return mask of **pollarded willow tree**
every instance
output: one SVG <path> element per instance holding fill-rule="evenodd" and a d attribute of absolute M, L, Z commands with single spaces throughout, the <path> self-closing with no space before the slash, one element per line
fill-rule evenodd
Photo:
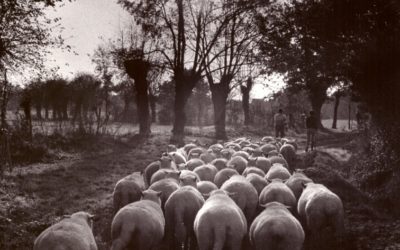
<path fill-rule="evenodd" d="M 150 135 L 152 118 L 150 111 L 155 107 L 153 94 L 159 83 L 163 74 L 163 65 L 160 64 L 159 54 L 154 52 L 159 50 L 160 42 L 159 38 L 150 30 L 146 27 L 131 23 L 125 30 L 121 30 L 121 33 L 117 41 L 114 41 L 111 45 L 110 51 L 114 58 L 114 62 L 117 66 L 120 69 L 134 81 L 133 84 L 138 113 L 139 123 L 139 135 L 146 137 Z"/>
<path fill-rule="evenodd" d="M 208 65 L 214 62 L 219 55 L 213 55 L 212 51 L 225 31 L 231 20 L 243 11 L 247 10 L 252 2 L 239 1 L 237 8 L 226 8 L 227 1 L 219 0 L 194 0 L 190 1 L 180 0 L 143 0 L 139 1 L 119 0 L 119 2 L 131 13 L 142 28 L 152 34 L 152 39 L 159 39 L 161 43 L 157 52 L 163 55 L 165 64 L 170 72 L 175 84 L 174 117 L 173 127 L 171 141 L 175 143 L 182 143 L 184 136 L 184 129 L 186 121 L 185 106 L 195 86 L 202 78 Z M 221 13 L 217 16 L 215 13 Z"/>
<path fill-rule="evenodd" d="M 228 97 L 232 89 L 237 87 L 237 83 L 243 79 L 237 79 L 241 69 L 255 63 L 256 41 L 261 37 L 255 25 L 253 8 L 246 11 L 240 11 L 227 24 L 225 30 L 219 39 L 217 44 L 213 48 L 207 59 L 211 57 L 215 57 L 214 61 L 207 64 L 205 73 L 211 90 L 214 110 L 214 120 L 216 135 L 216 139 L 227 139 L 225 126 L 226 114 L 226 106 Z M 229 1 L 224 7 L 223 12 L 231 12 L 236 8 L 241 8 L 240 4 L 236 1 Z M 212 13 L 215 15 L 221 15 L 221 13 Z"/>

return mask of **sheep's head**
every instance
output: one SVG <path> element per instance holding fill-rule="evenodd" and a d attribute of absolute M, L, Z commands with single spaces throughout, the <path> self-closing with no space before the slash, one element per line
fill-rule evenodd
<path fill-rule="evenodd" d="M 144 200 L 149 200 L 155 202 L 161 206 L 161 198 L 162 192 L 159 192 L 152 190 L 149 189 L 144 191 L 140 194 L 142 195 L 141 199 Z"/>

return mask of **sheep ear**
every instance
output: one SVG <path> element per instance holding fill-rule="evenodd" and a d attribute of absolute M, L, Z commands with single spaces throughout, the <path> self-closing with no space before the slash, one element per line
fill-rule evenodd
<path fill-rule="evenodd" d="M 96 221 L 99 217 L 95 215 L 91 214 L 88 213 L 88 216 L 89 220 L 94 221 Z"/>
<path fill-rule="evenodd" d="M 185 163 L 180 163 L 182 164 L 178 164 L 178 169 L 181 170 L 187 170 L 187 167 Z"/>
<path fill-rule="evenodd" d="M 63 215 L 62 218 L 63 219 L 67 218 L 71 218 L 71 215 Z"/>
<path fill-rule="evenodd" d="M 202 196 L 206 198 L 209 198 L 211 193 L 202 193 Z"/>
<path fill-rule="evenodd" d="M 236 197 L 237 196 L 237 192 L 227 192 L 228 196 L 232 198 Z"/>
<path fill-rule="evenodd" d="M 266 208 L 268 203 L 264 203 L 266 204 L 260 204 L 261 207 Z"/>
<path fill-rule="evenodd" d="M 305 188 L 306 188 L 307 184 L 308 183 L 302 182 L 301 183 L 302 187 Z"/>

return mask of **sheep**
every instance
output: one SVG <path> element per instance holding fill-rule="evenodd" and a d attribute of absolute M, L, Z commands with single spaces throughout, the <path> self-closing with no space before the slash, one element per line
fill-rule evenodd
<path fill-rule="evenodd" d="M 199 158 L 201 154 L 205 152 L 206 150 L 204 148 L 200 147 L 196 147 L 191 149 L 190 150 L 188 154 L 188 158 L 189 160 L 193 158 Z"/>
<path fill-rule="evenodd" d="M 261 205 L 276 201 L 281 203 L 289 207 L 292 211 L 296 211 L 296 199 L 293 193 L 289 187 L 285 185 L 282 180 L 278 179 L 273 179 L 268 185 L 264 187 L 259 196 L 259 204 Z"/>
<path fill-rule="evenodd" d="M 262 170 L 256 167 L 247 167 L 242 174 L 245 178 L 248 174 L 253 173 L 257 174 L 263 177 L 265 176 L 265 172 Z"/>
<path fill-rule="evenodd" d="M 233 200 L 227 195 L 227 193 L 221 190 L 216 190 L 211 193 L 209 198 L 205 202 L 203 206 L 196 215 L 194 223 L 194 230 L 197 240 L 199 250 L 209 250 L 207 249 L 221 250 L 225 247 L 232 250 L 237 250 L 241 249 L 242 243 L 247 231 L 247 222 L 243 213 Z"/>
<path fill-rule="evenodd" d="M 170 178 L 166 178 L 155 182 L 150 186 L 148 190 L 153 190 L 159 192 L 161 192 L 161 197 L 160 195 L 162 206 L 163 209 L 165 204 L 165 203 L 169 197 L 173 192 L 179 188 L 178 180 Z"/>
<path fill-rule="evenodd" d="M 177 151 L 175 152 L 170 152 L 169 154 L 172 158 L 176 165 L 184 164 L 186 163 L 186 159 L 184 155 L 181 153 Z"/>
<path fill-rule="evenodd" d="M 213 150 L 208 150 L 200 155 L 200 159 L 203 161 L 207 164 L 211 162 L 215 159 L 217 158 L 215 154 L 211 151 Z"/>
<path fill-rule="evenodd" d="M 233 155 L 236 151 L 231 148 L 225 148 L 220 151 L 220 155 L 224 158 L 228 160 L 230 160 L 232 155 Z"/>
<path fill-rule="evenodd" d="M 240 156 L 236 156 L 234 157 L 233 157 L 228 161 L 227 166 L 228 168 L 232 168 L 238 171 L 239 175 L 240 173 L 241 175 L 247 166 L 247 162 L 248 163 L 246 159 Z"/>
<path fill-rule="evenodd" d="M 205 164 L 207 165 L 200 166 L 195 168 L 193 171 L 194 172 L 198 175 L 201 181 L 213 181 L 218 171 L 218 169 L 214 166 L 210 164 Z"/>
<path fill-rule="evenodd" d="M 271 163 L 267 158 L 263 157 L 250 157 L 249 159 L 248 166 L 252 166 L 256 167 L 260 169 L 265 173 L 267 173 L 269 170 L 272 164 Z"/>
<path fill-rule="evenodd" d="M 249 153 L 248 153 L 245 151 L 238 151 L 234 153 L 233 152 L 232 158 L 236 156 L 240 156 L 247 160 L 248 160 L 250 156 Z"/>
<path fill-rule="evenodd" d="M 303 190 L 303 184 L 311 182 L 314 182 L 303 173 L 298 170 L 295 170 L 295 171 L 293 174 L 285 183 L 292 191 L 294 194 L 296 198 L 296 200 L 298 200 Z"/>
<path fill-rule="evenodd" d="M 262 145 L 260 148 L 260 149 L 263 153 L 266 157 L 267 156 L 269 152 L 273 150 L 277 150 L 277 147 L 274 145 L 270 143 L 269 143 Z"/>
<path fill-rule="evenodd" d="M 298 149 L 298 145 L 296 141 L 292 139 L 291 140 L 287 140 L 285 143 L 285 144 L 289 144 L 293 146 L 295 149 L 296 152 Z"/>
<path fill-rule="evenodd" d="M 200 180 L 199 176 L 195 173 L 193 171 L 187 170 L 182 170 L 180 175 L 179 178 L 180 182 L 180 186 L 192 186 L 196 188 L 197 188 L 197 184 Z"/>
<path fill-rule="evenodd" d="M 150 186 L 150 183 L 152 175 L 160 169 L 161 162 L 159 161 L 154 161 L 147 166 L 144 171 L 144 179 L 146 186 L 146 188 Z"/>
<path fill-rule="evenodd" d="M 278 164 L 277 163 L 273 164 L 265 176 L 265 179 L 271 180 L 274 179 L 278 179 L 285 180 L 289 179 L 291 175 L 290 174 L 288 170 L 282 164 Z"/>
<path fill-rule="evenodd" d="M 129 204 L 122 208 L 115 216 L 112 222 L 111 228 L 112 242 L 111 250 L 137 249 L 142 250 L 148 250 L 155 249 L 160 246 L 161 243 L 164 236 L 165 221 L 160 204 L 161 204 L 160 197 L 161 193 L 150 190 L 145 190 L 143 194 L 142 200 Z"/>
<path fill-rule="evenodd" d="M 220 153 L 223 148 L 223 145 L 218 143 L 216 144 L 214 144 L 209 147 L 209 149 L 211 149 L 213 153 L 218 154 Z"/>
<path fill-rule="evenodd" d="M 210 164 L 214 165 L 218 170 L 219 172 L 222 168 L 223 169 L 227 167 L 227 164 L 228 160 L 224 158 L 217 158 L 213 160 Z"/>
<path fill-rule="evenodd" d="M 197 145 L 193 143 L 188 143 L 190 144 L 185 144 L 183 147 L 183 149 L 186 153 L 188 157 L 189 155 L 189 153 L 191 149 L 198 147 Z"/>
<path fill-rule="evenodd" d="M 296 164 L 296 150 L 294 146 L 290 144 L 284 144 L 280 149 L 279 153 L 281 154 L 286 161 L 288 165 L 287 165 L 291 173 L 293 172 Z"/>
<path fill-rule="evenodd" d="M 165 216 L 166 224 L 165 231 L 167 242 L 171 249 L 180 249 L 183 245 L 186 250 L 190 245 L 190 249 L 196 249 L 196 241 L 193 228 L 194 220 L 197 213 L 203 205 L 205 201 L 200 192 L 192 186 L 185 186 L 173 192 L 165 204 Z"/>
<path fill-rule="evenodd" d="M 250 157 L 254 151 L 254 149 L 253 148 L 249 146 L 246 146 L 242 148 L 242 151 L 246 152 Z"/>
<path fill-rule="evenodd" d="M 63 250 L 67 249 L 74 250 L 98 250 L 92 231 L 93 217 L 90 213 L 80 211 L 73 214 L 46 229 L 38 236 L 34 242 L 33 250 L 45 250 L 49 249 L 58 250 Z"/>
<path fill-rule="evenodd" d="M 230 178 L 231 177 L 235 175 L 239 175 L 239 173 L 234 169 L 230 168 L 227 168 L 220 170 L 215 176 L 214 180 L 213 180 L 215 184 L 218 188 L 222 186 L 224 182 Z"/>
<path fill-rule="evenodd" d="M 262 177 L 257 174 L 253 173 L 251 173 L 247 175 L 246 178 L 255 188 L 257 190 L 257 194 L 259 195 L 263 189 L 268 183 L 269 182 Z"/>
<path fill-rule="evenodd" d="M 252 153 L 251 157 L 257 157 L 264 156 L 263 151 L 258 147 L 254 149 Z"/>
<path fill-rule="evenodd" d="M 209 194 L 214 190 L 217 190 L 218 188 L 213 182 L 207 181 L 201 181 L 197 183 L 197 188 L 202 195 L 203 193 L 203 196 L 206 200 L 206 197 L 205 196 Z"/>
<path fill-rule="evenodd" d="M 344 214 L 343 205 L 341 199 L 335 194 L 323 185 L 311 182 L 304 184 L 305 188 L 302 193 L 298 201 L 297 208 L 300 220 L 302 223 L 310 238 L 309 242 L 312 246 L 312 249 L 320 248 L 323 243 L 328 235 L 321 234 L 326 227 L 330 227 L 333 237 L 332 239 L 336 240 L 335 244 L 340 244 L 345 230 L 344 227 Z M 340 249 L 339 245 L 337 249 Z"/>
<path fill-rule="evenodd" d="M 151 184 L 151 179 L 154 173 L 155 173 L 160 169 L 170 169 L 177 170 L 177 167 L 171 156 L 165 153 L 160 157 L 159 161 L 155 161 L 151 163 L 145 168 L 144 173 L 144 179 L 146 187 L 150 186 Z"/>
<path fill-rule="evenodd" d="M 234 175 L 222 185 L 220 189 L 225 191 L 229 193 L 236 193 L 232 198 L 236 203 L 242 210 L 246 218 L 249 223 L 253 220 L 256 214 L 258 203 L 258 195 L 256 190 L 253 186 L 245 177 L 238 175 Z"/>
<path fill-rule="evenodd" d="M 225 148 L 230 149 L 234 149 L 232 150 L 237 151 L 241 150 L 241 146 L 238 144 L 233 142 L 229 142 L 225 144 Z"/>
<path fill-rule="evenodd" d="M 197 158 L 193 158 L 186 162 L 186 169 L 193 171 L 196 167 L 206 164 L 202 160 Z"/>
<path fill-rule="evenodd" d="M 151 185 L 157 181 L 162 180 L 160 179 L 171 178 L 178 180 L 179 180 L 179 176 L 181 172 L 179 171 L 172 170 L 168 169 L 159 169 L 158 171 L 153 174 L 150 181 L 150 185 Z"/>
<path fill-rule="evenodd" d="M 266 136 L 262 138 L 261 141 L 264 142 L 268 143 L 275 140 L 275 138 L 271 136 Z"/>
<path fill-rule="evenodd" d="M 136 172 L 123 178 L 116 183 L 113 194 L 113 198 L 114 214 L 121 208 L 129 203 L 134 202 L 140 200 L 142 192 L 145 190 L 145 186 L 143 176 L 139 173 Z"/>
<path fill-rule="evenodd" d="M 258 215 L 250 226 L 249 235 L 251 243 L 256 250 L 273 250 L 277 249 L 284 250 L 300 250 L 302 249 L 305 236 L 304 230 L 299 222 L 288 210 L 284 205 L 278 202 L 272 202 L 262 206 L 265 208 L 260 215 Z"/>
<path fill-rule="evenodd" d="M 275 156 L 271 156 L 267 158 L 271 163 L 272 165 L 278 163 L 276 164 L 281 164 L 290 171 L 289 166 L 287 162 L 283 156 L 279 155 Z"/>
<path fill-rule="evenodd" d="M 269 152 L 267 156 L 269 158 L 274 156 L 278 156 L 279 154 L 279 152 L 277 150 L 273 150 Z"/>

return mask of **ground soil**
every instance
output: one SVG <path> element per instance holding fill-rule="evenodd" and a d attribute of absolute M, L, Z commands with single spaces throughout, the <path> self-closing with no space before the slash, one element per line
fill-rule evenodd
<path fill-rule="evenodd" d="M 34 240 L 44 229 L 61 219 L 63 215 L 72 213 L 81 210 L 89 211 L 97 216 L 94 226 L 94 233 L 99 250 L 110 249 L 110 225 L 112 218 L 112 194 L 115 183 L 124 176 L 143 169 L 150 163 L 158 158 L 168 145 L 169 134 L 165 132 L 155 132 L 147 141 L 141 140 L 134 136 L 122 136 L 111 138 L 99 138 L 91 143 L 97 145 L 81 152 L 66 153 L 55 162 L 16 167 L 11 173 L 7 173 L 0 184 L 0 249 L 8 250 L 15 249 L 21 250 L 32 249 Z M 346 225 L 346 233 L 345 242 L 341 249 L 400 249 L 400 219 L 384 212 L 379 209 L 371 202 L 369 197 L 358 189 L 350 174 L 351 142 L 355 135 L 350 133 L 330 133 L 320 135 L 319 146 L 315 152 L 304 153 L 305 134 L 289 134 L 299 141 L 298 160 L 298 167 L 305 169 L 306 173 L 316 182 L 323 183 L 340 196 L 344 202 Z M 195 140 L 205 145 L 212 143 L 212 136 L 204 133 L 187 136 L 186 141 Z M 242 136 L 247 136 L 259 141 L 263 135 L 259 133 L 245 134 L 237 131 L 230 133 L 231 138 Z"/>

